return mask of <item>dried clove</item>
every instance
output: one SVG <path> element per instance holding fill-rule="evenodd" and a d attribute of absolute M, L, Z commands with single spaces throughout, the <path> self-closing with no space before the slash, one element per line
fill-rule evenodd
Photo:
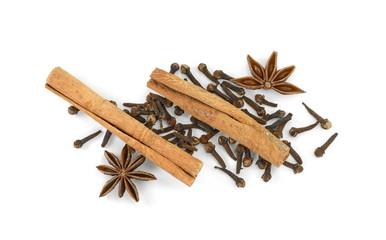
<path fill-rule="evenodd" d="M 303 167 L 299 164 L 294 164 L 287 161 L 283 162 L 283 165 L 291 169 L 292 169 L 295 174 L 300 173 L 303 171 Z"/>
<path fill-rule="evenodd" d="M 159 135 L 160 134 L 169 132 L 173 130 L 174 130 L 175 126 L 168 126 L 168 127 L 161 129 L 152 129 L 153 132 Z"/>
<path fill-rule="evenodd" d="M 152 110 L 151 109 L 152 107 L 150 103 L 149 102 L 143 103 L 131 103 L 127 102 L 122 104 L 124 105 L 122 106 L 129 107 L 137 107 L 142 109 L 146 111 Z"/>
<path fill-rule="evenodd" d="M 130 111 L 126 109 L 123 109 L 123 111 L 138 121 L 142 123 L 145 123 L 146 121 L 146 119 L 139 115 L 135 116 L 132 116 Z"/>
<path fill-rule="evenodd" d="M 235 156 L 228 143 L 228 139 L 226 137 L 222 136 L 221 135 L 218 139 L 218 141 L 219 145 L 223 146 L 223 147 L 229 156 L 236 161 L 237 159 L 237 157 Z"/>
<path fill-rule="evenodd" d="M 71 115 L 76 115 L 80 110 L 74 106 L 72 105 L 68 107 L 68 113 Z"/>
<path fill-rule="evenodd" d="M 273 103 L 265 99 L 265 96 L 260 94 L 256 94 L 255 97 L 255 101 L 258 103 L 273 107 L 277 107 L 277 104 L 275 103 Z"/>
<path fill-rule="evenodd" d="M 294 159 L 297 163 L 301 165 L 303 163 L 302 159 L 298 153 L 293 149 L 290 142 L 286 140 L 283 140 L 282 142 L 287 145 L 290 149 L 290 153 L 289 151 L 290 154 Z"/>
<path fill-rule="evenodd" d="M 325 151 L 329 146 L 335 139 L 338 135 L 338 133 L 333 134 L 322 146 L 321 146 L 317 148 L 316 149 L 314 153 L 316 157 L 322 157 L 324 155 Z"/>
<path fill-rule="evenodd" d="M 190 119 L 191 123 L 197 125 L 197 128 L 199 128 L 204 131 L 208 133 L 217 134 L 219 131 L 216 129 L 212 127 L 206 123 L 203 122 L 192 116 Z"/>
<path fill-rule="evenodd" d="M 232 104 L 232 99 L 227 95 L 223 93 L 219 90 L 218 89 L 216 85 L 214 84 L 208 84 L 207 89 L 210 92 L 214 94 L 228 102 Z"/>
<path fill-rule="evenodd" d="M 224 172 L 229 176 L 235 181 L 237 187 L 245 187 L 245 183 L 244 179 L 241 178 L 236 175 L 230 171 L 225 168 L 220 168 L 222 167 L 215 166 L 214 168 L 218 169 Z"/>
<path fill-rule="evenodd" d="M 226 94 L 231 100 L 233 105 L 238 108 L 240 108 L 244 106 L 244 101 L 240 98 L 233 94 L 229 88 L 225 85 L 223 83 L 219 85 L 221 86 L 223 90 Z"/>
<path fill-rule="evenodd" d="M 251 156 L 251 151 L 249 150 L 251 149 L 245 148 L 243 161 L 243 165 L 244 167 L 248 167 L 252 165 L 253 159 Z"/>
<path fill-rule="evenodd" d="M 174 113 L 178 116 L 182 116 L 180 115 L 184 114 L 184 110 L 179 107 L 180 106 L 175 106 L 174 109 Z"/>
<path fill-rule="evenodd" d="M 242 168 L 241 168 L 243 156 L 244 150 L 245 152 L 245 147 L 243 145 L 239 144 L 236 147 L 237 158 L 236 169 L 236 174 L 239 174 Z"/>
<path fill-rule="evenodd" d="M 212 81 L 217 85 L 221 83 L 211 74 L 207 68 L 207 65 L 203 63 L 200 63 L 198 66 L 199 71 L 200 71 L 210 80 Z"/>
<path fill-rule="evenodd" d="M 203 88 L 201 84 L 199 82 L 193 75 L 190 70 L 190 67 L 188 65 L 184 64 L 182 64 L 181 67 L 181 71 L 182 73 L 187 75 L 188 77 L 192 82 L 194 84 L 202 88 Z"/>
<path fill-rule="evenodd" d="M 265 108 L 260 106 L 251 99 L 245 96 L 242 96 L 242 99 L 251 107 L 256 111 L 259 116 L 264 116 L 266 113 Z"/>
<path fill-rule="evenodd" d="M 177 132 L 175 132 L 173 133 L 175 137 L 193 146 L 197 146 L 200 143 L 198 138 L 196 137 L 185 136 Z M 190 128 L 189 130 L 191 130 Z"/>
<path fill-rule="evenodd" d="M 226 165 L 224 161 L 221 157 L 216 151 L 215 149 L 215 145 L 213 143 L 209 142 L 205 144 L 205 148 L 206 152 L 211 153 L 212 155 L 223 168 L 226 168 Z"/>
<path fill-rule="evenodd" d="M 207 144 L 211 138 L 215 136 L 217 133 L 209 133 L 207 134 L 201 135 L 199 139 L 200 143 L 205 144 Z"/>
<path fill-rule="evenodd" d="M 292 137 L 296 137 L 298 134 L 303 132 L 308 131 L 316 127 L 319 123 L 318 121 L 310 125 L 305 127 L 299 128 L 292 127 L 289 131 L 289 133 Z"/>
<path fill-rule="evenodd" d="M 263 116 L 262 115 L 262 119 L 266 120 L 267 121 L 277 118 L 281 118 L 285 116 L 286 112 L 282 110 L 277 110 L 277 111 L 271 114 L 267 114 Z"/>
<path fill-rule="evenodd" d="M 176 63 L 172 63 L 170 67 L 170 71 L 169 72 L 173 74 L 179 70 L 179 64 L 175 62 Z"/>
<path fill-rule="evenodd" d="M 310 108 L 303 102 L 304 103 L 302 103 L 310 114 L 320 123 L 322 128 L 326 130 L 331 128 L 332 124 L 327 118 L 325 119 L 323 118 Z"/>
<path fill-rule="evenodd" d="M 150 116 L 149 114 L 146 120 L 145 126 L 150 129 L 152 129 L 152 128 L 155 124 L 157 122 L 157 118 L 154 114 L 150 114 Z"/>
<path fill-rule="evenodd" d="M 81 148 L 83 145 L 84 144 L 97 136 L 103 131 L 99 130 L 98 131 L 82 139 L 79 139 L 73 142 L 75 143 L 73 144 L 75 148 Z"/>
<path fill-rule="evenodd" d="M 256 165 L 261 169 L 265 169 L 268 163 L 269 162 L 259 156 L 258 160 L 256 161 Z"/>
<path fill-rule="evenodd" d="M 252 118 L 257 122 L 260 124 L 265 125 L 267 121 L 262 118 L 260 118 L 256 116 L 251 113 L 246 109 L 241 109 L 241 111 L 242 111 Z"/>
<path fill-rule="evenodd" d="M 156 112 L 148 110 L 144 110 L 137 106 L 133 106 L 135 107 L 132 107 L 130 112 L 132 113 L 130 114 L 131 116 L 146 115 L 154 114 Z"/>
<path fill-rule="evenodd" d="M 234 79 L 234 78 L 226 74 L 221 70 L 218 70 L 214 71 L 213 75 L 216 79 L 220 79 L 229 80 Z"/>
<path fill-rule="evenodd" d="M 103 140 L 101 144 L 101 148 L 102 147 L 104 148 L 107 144 L 109 140 L 112 135 L 112 133 L 108 130 L 106 130 L 106 132 L 104 136 Z"/>
<path fill-rule="evenodd" d="M 223 84 L 227 87 L 235 92 L 240 95 L 244 95 L 245 93 L 245 92 L 244 88 L 239 87 L 231 83 L 232 82 L 223 81 L 222 84 Z"/>
<path fill-rule="evenodd" d="M 279 119 L 270 125 L 266 126 L 267 129 L 272 130 L 273 130 L 281 125 L 285 124 L 292 119 L 292 113 L 288 113 L 286 116 Z"/>
<path fill-rule="evenodd" d="M 263 175 L 260 177 L 262 178 L 264 182 L 268 182 L 271 178 L 272 177 L 271 172 L 271 167 L 273 165 L 269 162 L 267 162 Z"/>

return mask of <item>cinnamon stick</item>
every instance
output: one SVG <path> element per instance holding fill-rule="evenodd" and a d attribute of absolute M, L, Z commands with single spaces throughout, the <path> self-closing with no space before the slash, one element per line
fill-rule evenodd
<path fill-rule="evenodd" d="M 185 81 L 174 75 L 159 69 L 155 69 L 151 75 L 151 79 L 147 83 L 148 87 L 160 93 L 190 114 L 200 120 L 223 132 L 276 166 L 280 166 L 285 161 L 289 154 L 289 148 L 266 129 L 247 115 L 229 103 L 218 97 L 195 85 Z"/>
<path fill-rule="evenodd" d="M 179 148 L 171 144 L 160 137 L 127 114 L 100 96 L 80 81 L 59 67 L 53 69 L 47 80 L 46 86 L 48 89 L 72 104 L 87 114 L 106 128 L 126 143 L 134 148 L 151 161 L 175 177 L 189 186 L 192 185 L 202 166 L 202 162 Z"/>

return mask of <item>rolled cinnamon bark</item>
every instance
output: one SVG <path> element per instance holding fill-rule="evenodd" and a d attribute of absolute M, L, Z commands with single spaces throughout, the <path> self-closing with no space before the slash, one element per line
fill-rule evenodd
<path fill-rule="evenodd" d="M 202 162 L 174 145 L 171 144 L 162 138 L 130 116 L 100 96 L 83 83 L 59 67 L 53 69 L 47 80 L 46 87 L 59 96 L 71 103 L 97 121 L 113 133 L 157 165 L 175 177 L 189 186 L 192 185 L 202 166 Z"/>
<path fill-rule="evenodd" d="M 289 147 L 283 143 L 266 129 L 243 112 L 224 100 L 195 85 L 185 81 L 174 75 L 159 69 L 155 69 L 151 75 L 151 80 L 148 81 L 148 87 L 161 94 L 176 104 L 190 114 L 200 120 L 223 132 L 276 166 L 280 166 L 287 158 L 289 154 Z"/>

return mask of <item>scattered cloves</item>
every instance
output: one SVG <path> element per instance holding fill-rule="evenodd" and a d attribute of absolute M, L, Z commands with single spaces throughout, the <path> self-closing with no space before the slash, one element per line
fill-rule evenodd
<path fill-rule="evenodd" d="M 265 108 L 260 106 L 251 99 L 245 96 L 242 96 L 242 99 L 251 107 L 256 111 L 259 116 L 264 116 L 266 113 Z"/>
<path fill-rule="evenodd" d="M 267 129 L 272 130 L 273 130 L 281 125 L 285 124 L 292 119 L 292 113 L 288 113 L 287 115 L 279 119 L 270 125 L 266 126 Z"/>
<path fill-rule="evenodd" d="M 182 73 L 187 75 L 188 77 L 192 82 L 194 84 L 202 88 L 203 88 L 201 84 L 199 82 L 193 75 L 190 70 L 190 67 L 188 65 L 184 64 L 182 64 L 181 67 L 181 71 Z"/>
<path fill-rule="evenodd" d="M 144 110 L 137 106 L 135 106 L 131 108 L 131 114 L 130 114 L 131 116 L 146 115 L 154 114 L 154 111 L 146 110 Z"/>
<path fill-rule="evenodd" d="M 322 146 L 321 146 L 317 148 L 316 149 L 314 153 L 316 157 L 322 157 L 324 155 L 325 151 L 329 146 L 335 139 L 338 135 L 338 133 L 333 134 Z"/>
<path fill-rule="evenodd" d="M 241 170 L 243 156 L 244 150 L 245 152 L 245 147 L 243 145 L 239 144 L 236 147 L 237 158 L 236 169 L 236 174 L 239 174 Z"/>
<path fill-rule="evenodd" d="M 257 164 L 258 168 L 263 169 L 265 169 L 268 163 L 269 162 L 259 156 L 257 161 L 256 162 L 256 166 Z"/>
<path fill-rule="evenodd" d="M 157 122 L 157 118 L 154 114 L 150 114 L 150 116 L 149 114 L 146 120 L 145 126 L 150 129 L 152 129 L 152 128 L 155 124 Z"/>
<path fill-rule="evenodd" d="M 238 108 L 240 108 L 244 106 L 244 101 L 240 98 L 238 97 L 234 94 L 232 92 L 225 84 L 221 83 L 220 86 L 221 86 L 223 90 L 226 94 L 231 100 L 233 105 Z"/>
<path fill-rule="evenodd" d="M 310 108 L 303 102 L 304 103 L 302 103 L 310 114 L 320 123 L 322 128 L 326 130 L 331 128 L 332 124 L 327 118 L 325 119 L 323 118 Z"/>
<path fill-rule="evenodd" d="M 294 164 L 287 161 L 283 162 L 283 165 L 291 169 L 292 169 L 295 174 L 300 173 L 303 171 L 303 167 L 299 164 Z"/>
<path fill-rule="evenodd" d="M 316 127 L 319 123 L 318 121 L 308 126 L 299 128 L 292 127 L 289 131 L 289 133 L 292 137 L 296 137 L 298 134 L 303 132 L 308 131 Z"/>
<path fill-rule="evenodd" d="M 198 138 L 196 137 L 186 136 L 181 134 L 177 132 L 175 132 L 173 133 L 175 137 L 193 146 L 197 146 L 200 143 Z M 190 128 L 189 130 L 191 130 Z"/>
<path fill-rule="evenodd" d="M 294 159 L 297 163 L 301 165 L 303 163 L 302 159 L 298 153 L 294 150 L 290 142 L 286 140 L 283 140 L 282 142 L 287 145 L 290 149 L 290 153 L 289 151 L 290 154 Z"/>
<path fill-rule="evenodd" d="M 219 90 L 215 84 L 208 84 L 207 89 L 210 92 L 214 94 L 228 102 L 232 104 L 232 99 L 227 95 L 223 93 Z"/>
<path fill-rule="evenodd" d="M 139 115 L 135 116 L 131 115 L 131 112 L 129 110 L 125 109 L 123 109 L 123 111 L 138 121 L 142 123 L 145 123 L 146 121 L 146 119 Z"/>
<path fill-rule="evenodd" d="M 237 161 L 237 157 L 235 156 L 228 143 L 228 139 L 226 137 L 222 136 L 221 135 L 218 139 L 218 141 L 219 145 L 223 146 L 223 147 L 227 153 L 233 160 Z"/>
<path fill-rule="evenodd" d="M 243 165 L 244 167 L 248 167 L 252 165 L 253 159 L 251 156 L 251 151 L 249 150 L 251 149 L 245 148 L 243 161 Z"/>
<path fill-rule="evenodd" d="M 241 109 L 241 111 L 242 111 L 252 118 L 257 122 L 260 124 L 265 125 L 267 121 L 262 118 L 260 118 L 251 113 L 246 109 Z"/>
<path fill-rule="evenodd" d="M 180 106 L 175 106 L 174 109 L 174 113 L 178 116 L 182 116 L 180 115 L 184 114 L 184 110 L 179 107 Z"/>
<path fill-rule="evenodd" d="M 170 67 L 170 71 L 169 72 L 173 74 L 179 70 L 179 64 L 175 62 L 176 63 L 172 63 Z"/>
<path fill-rule="evenodd" d="M 230 171 L 225 168 L 220 168 L 222 167 L 215 166 L 214 168 L 218 169 L 224 172 L 229 176 L 235 181 L 237 187 L 245 187 L 245 183 L 244 179 L 241 178 L 236 175 Z"/>
<path fill-rule="evenodd" d="M 74 106 L 72 105 L 68 107 L 68 113 L 71 115 L 76 115 L 80 110 Z"/>
<path fill-rule="evenodd" d="M 244 95 L 245 93 L 245 92 L 244 88 L 239 87 L 235 85 L 230 82 L 226 81 L 223 81 L 222 84 L 223 84 L 227 87 L 235 92 L 239 95 Z"/>
<path fill-rule="evenodd" d="M 175 126 L 168 126 L 168 127 L 161 129 L 152 129 L 152 131 L 158 135 L 164 133 L 170 132 L 170 131 L 174 130 Z"/>
<path fill-rule="evenodd" d="M 215 145 L 213 143 L 209 142 L 205 144 L 205 148 L 206 152 L 211 153 L 211 154 L 223 168 L 226 168 L 226 165 L 224 161 L 221 157 L 216 151 L 215 149 Z"/>
<path fill-rule="evenodd" d="M 221 70 L 218 70 L 214 71 L 213 75 L 216 79 L 220 79 L 229 80 L 234 79 L 234 78 L 226 74 Z"/>
<path fill-rule="evenodd" d="M 206 64 L 202 63 L 201 62 L 198 66 L 199 71 L 201 71 L 209 80 L 213 81 L 216 85 L 220 84 L 220 83 L 209 71 Z"/>
<path fill-rule="evenodd" d="M 267 114 L 263 116 L 262 115 L 262 119 L 266 120 L 267 121 L 277 118 L 281 118 L 285 116 L 286 112 L 282 110 L 277 110 L 277 111 L 271 114 Z"/>
<path fill-rule="evenodd" d="M 106 132 L 104 136 L 103 140 L 101 144 L 101 148 L 102 147 L 104 148 L 107 144 L 109 140 L 112 135 L 112 133 L 108 130 L 106 130 Z"/>
<path fill-rule="evenodd" d="M 149 111 L 152 107 L 150 103 L 149 102 L 143 103 L 131 103 L 127 102 L 122 104 L 124 105 L 122 106 L 129 107 L 137 107 L 142 109 L 146 111 Z"/>
<path fill-rule="evenodd" d="M 271 172 L 271 165 L 273 165 L 269 162 L 267 162 L 263 175 L 260 177 L 262 178 L 264 182 L 268 182 L 271 178 L 272 177 Z"/>
<path fill-rule="evenodd" d="M 265 99 L 265 96 L 260 94 L 256 94 L 255 97 L 255 101 L 258 103 L 273 107 L 277 107 L 277 104 L 275 103 L 273 103 Z"/>
<path fill-rule="evenodd" d="M 103 131 L 99 130 L 98 131 L 82 139 L 79 139 L 73 142 L 75 143 L 73 144 L 75 148 L 81 148 L 83 145 L 84 144 L 97 136 Z"/>

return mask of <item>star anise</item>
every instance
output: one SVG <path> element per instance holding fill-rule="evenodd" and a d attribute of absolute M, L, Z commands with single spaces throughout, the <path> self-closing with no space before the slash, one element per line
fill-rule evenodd
<path fill-rule="evenodd" d="M 275 50 L 271 55 L 266 64 L 265 68 L 259 63 L 250 56 L 248 54 L 247 58 L 250 70 L 253 77 L 249 76 L 230 80 L 241 86 L 250 89 L 272 89 L 282 94 L 291 94 L 304 93 L 305 91 L 292 84 L 285 82 L 288 79 L 295 69 L 293 65 L 277 70 L 277 53 Z"/>
<path fill-rule="evenodd" d="M 144 180 L 142 181 L 155 180 L 156 178 L 154 175 L 146 172 L 138 171 L 133 171 L 137 168 L 145 161 L 145 157 L 142 155 L 140 155 L 131 161 L 131 152 L 128 145 L 125 145 L 121 152 L 121 161 L 113 154 L 105 150 L 105 156 L 107 160 L 111 166 L 103 165 L 97 166 L 97 169 L 101 172 L 108 175 L 115 176 L 111 179 L 104 185 L 100 194 L 100 198 L 106 195 L 113 190 L 119 182 L 118 191 L 118 196 L 121 197 L 124 195 L 125 189 L 132 198 L 138 202 L 139 200 L 139 194 L 135 185 L 131 179 Z"/>

